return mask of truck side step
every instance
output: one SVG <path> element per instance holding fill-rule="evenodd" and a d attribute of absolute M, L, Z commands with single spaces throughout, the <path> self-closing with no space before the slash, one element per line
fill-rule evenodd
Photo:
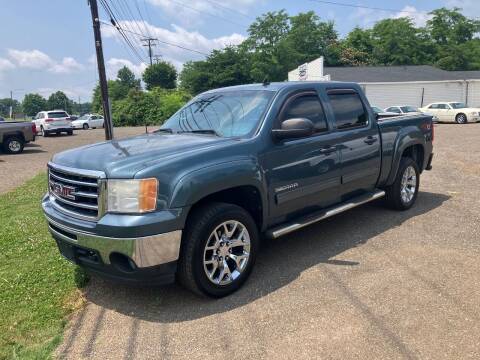
<path fill-rule="evenodd" d="M 268 230 L 266 234 L 271 238 L 277 238 L 322 220 L 338 214 L 356 207 L 358 206 L 385 196 L 385 191 L 377 189 L 373 192 L 355 197 L 347 201 L 302 217 L 292 222 L 286 223 Z"/>

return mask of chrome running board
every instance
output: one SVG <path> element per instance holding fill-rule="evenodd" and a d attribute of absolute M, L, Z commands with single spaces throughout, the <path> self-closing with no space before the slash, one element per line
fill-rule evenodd
<path fill-rule="evenodd" d="M 267 236 L 271 238 L 277 238 L 312 224 L 322 220 L 338 214 L 379 198 L 385 196 L 385 192 L 382 190 L 377 190 L 375 191 L 364 195 L 358 196 L 347 201 L 331 207 L 313 213 L 300 218 L 295 221 L 287 223 L 271 229 L 266 232 Z"/>

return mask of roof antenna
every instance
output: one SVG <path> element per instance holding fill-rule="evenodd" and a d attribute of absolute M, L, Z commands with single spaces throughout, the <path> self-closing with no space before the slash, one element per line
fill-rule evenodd
<path fill-rule="evenodd" d="M 268 80 L 268 76 L 266 76 L 263 81 L 263 86 L 266 86 L 270 85 L 270 81 Z"/>

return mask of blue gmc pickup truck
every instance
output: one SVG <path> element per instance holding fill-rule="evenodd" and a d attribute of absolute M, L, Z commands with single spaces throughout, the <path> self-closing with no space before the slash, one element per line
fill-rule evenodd
<path fill-rule="evenodd" d="M 407 210 L 416 202 L 421 172 L 431 168 L 434 131 L 431 116 L 419 115 L 377 119 L 359 85 L 352 83 L 328 82 L 285 82 L 231 87 L 209 91 L 195 97 L 153 133 L 90 145 L 56 154 L 48 165 L 49 191 L 41 201 L 50 231 L 64 257 L 93 273 L 124 281 L 160 284 L 177 280 L 192 291 L 214 297 L 226 296 L 242 286 L 252 271 L 262 237 L 277 238 L 326 218 L 384 196 L 386 205 L 399 210 Z"/>

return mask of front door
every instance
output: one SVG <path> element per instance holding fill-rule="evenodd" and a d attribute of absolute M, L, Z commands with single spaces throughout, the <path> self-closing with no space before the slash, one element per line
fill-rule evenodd
<path fill-rule="evenodd" d="M 287 215 L 295 216 L 328 206 L 338 201 L 338 193 L 340 182 L 339 151 L 332 143 L 332 133 L 327 121 L 323 107 L 315 90 L 293 93 L 285 102 L 273 127 L 280 128 L 283 121 L 295 118 L 307 118 L 313 122 L 316 130 L 314 135 L 305 138 L 295 139 L 287 139 L 276 143 L 271 151 L 265 154 L 265 159 L 269 192 L 270 213 L 272 217 L 278 221 L 286 220 Z"/>
<path fill-rule="evenodd" d="M 326 91 L 329 101 L 337 134 L 337 146 L 340 150 L 341 166 L 341 186 L 340 193 L 344 200 L 348 197 L 366 192 L 371 191 L 375 188 L 379 176 L 381 165 L 381 149 L 379 132 L 376 122 L 370 116 L 364 101 L 358 92 L 354 89 L 333 89 Z"/>

